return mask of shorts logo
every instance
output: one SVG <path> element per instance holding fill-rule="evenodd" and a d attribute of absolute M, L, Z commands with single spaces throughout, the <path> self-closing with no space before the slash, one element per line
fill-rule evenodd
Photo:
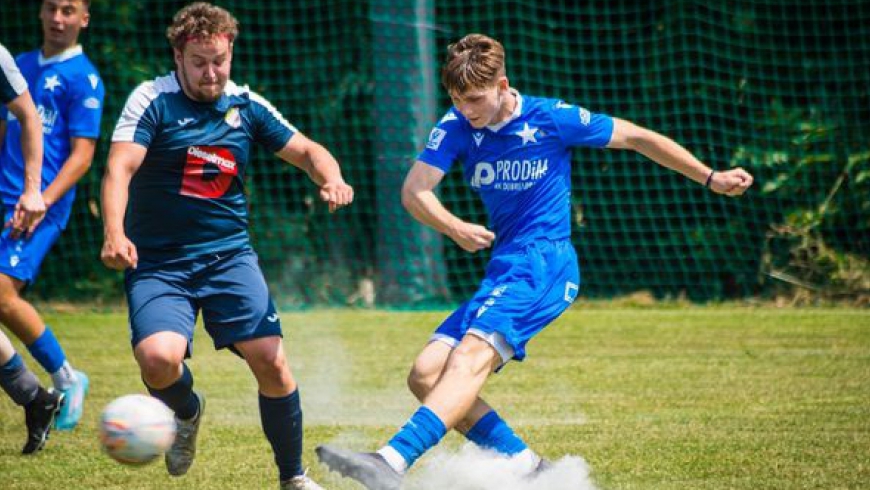
<path fill-rule="evenodd" d="M 10 266 L 14 268 L 20 263 L 20 257 L 16 255 L 12 255 L 9 260 Z"/>
<path fill-rule="evenodd" d="M 566 282 L 565 288 L 564 299 L 566 302 L 573 303 L 578 295 L 579 285 L 575 283 L 571 282 Z"/>
<path fill-rule="evenodd" d="M 271 322 L 269 323 L 276 323 L 274 322 L 278 321 L 279 317 L 277 312 L 276 312 L 271 315 L 267 317 L 267 321 Z"/>
<path fill-rule="evenodd" d="M 443 129 L 437 128 L 433 128 L 429 136 L 429 139 L 426 145 L 426 149 L 438 150 L 444 138 L 447 133 Z"/>

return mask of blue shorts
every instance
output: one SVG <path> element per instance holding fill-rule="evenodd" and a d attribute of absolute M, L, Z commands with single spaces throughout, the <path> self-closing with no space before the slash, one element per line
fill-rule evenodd
<path fill-rule="evenodd" d="M 441 340 L 455 347 L 468 332 L 490 341 L 502 357 L 502 361 L 507 362 L 512 358 L 519 361 L 523 360 L 526 354 L 525 347 L 528 341 L 564 312 L 576 299 L 580 281 L 579 267 L 575 250 L 570 240 L 551 241 L 541 240 L 512 251 L 502 251 L 493 256 L 486 269 L 486 276 L 474 296 L 456 310 L 438 327 L 433 336 L 433 340 Z"/>
<path fill-rule="evenodd" d="M 176 332 L 188 338 L 188 358 L 192 352 L 193 333 L 198 313 L 202 311 L 204 327 L 213 340 L 216 349 L 232 347 L 235 342 L 264 337 L 282 335 L 280 321 L 258 263 L 258 257 L 251 248 L 177 262 L 153 264 L 141 261 L 135 270 L 127 269 L 125 284 L 129 310 L 129 320 L 132 347 L 152 334 L 167 331 Z"/>
<path fill-rule="evenodd" d="M 52 221 L 43 220 L 37 227 L 33 234 L 27 239 L 23 235 L 16 240 L 11 237 L 12 228 L 5 228 L 0 235 L 0 273 L 21 280 L 28 284 L 32 283 L 38 274 L 41 265 L 51 248 L 60 236 L 62 228 Z M 11 219 L 14 208 L 7 207 L 3 225 Z"/>

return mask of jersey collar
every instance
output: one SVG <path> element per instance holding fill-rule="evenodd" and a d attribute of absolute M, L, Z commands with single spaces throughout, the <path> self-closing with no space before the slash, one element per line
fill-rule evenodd
<path fill-rule="evenodd" d="M 45 58 L 42 53 L 41 48 L 39 51 L 39 55 L 38 62 L 41 67 L 49 64 L 58 63 L 68 60 L 76 56 L 83 54 L 83 50 L 81 45 L 76 45 L 60 53 L 49 58 Z"/>
<path fill-rule="evenodd" d="M 522 113 L 523 103 L 523 99 L 521 94 L 515 89 L 511 88 L 510 93 L 514 95 L 516 99 L 517 103 L 514 110 L 509 118 L 508 118 L 503 121 L 493 125 L 487 125 L 486 127 L 493 132 L 497 132 L 503 128 L 511 122 L 519 117 Z"/>

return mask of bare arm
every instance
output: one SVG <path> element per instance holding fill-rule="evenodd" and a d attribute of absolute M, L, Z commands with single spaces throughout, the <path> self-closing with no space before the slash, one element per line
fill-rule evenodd
<path fill-rule="evenodd" d="M 435 187 L 440 183 L 445 173 L 437 168 L 423 162 L 417 161 L 412 167 L 405 179 L 402 190 L 402 202 L 404 206 L 413 217 L 422 223 L 451 238 L 466 251 L 475 252 L 491 246 L 495 237 L 494 233 L 483 226 L 463 221 L 445 208 L 434 192 Z"/>
<path fill-rule="evenodd" d="M 622 119 L 615 118 L 613 134 L 607 148 L 630 149 L 642 154 L 648 158 L 665 167 L 678 172 L 701 185 L 707 185 L 715 192 L 731 196 L 740 196 L 751 186 L 753 179 L 751 175 L 741 168 L 715 172 L 696 158 L 685 148 L 674 141 L 654 131 L 644 128 Z"/>
<path fill-rule="evenodd" d="M 124 218 L 128 202 L 128 189 L 131 180 L 142 164 L 146 155 L 147 149 L 139 144 L 127 142 L 116 142 L 111 145 L 105 174 L 102 182 L 101 199 L 102 215 L 104 223 L 104 242 L 101 253 L 101 259 L 108 268 L 122 270 L 128 267 L 136 267 L 138 260 L 136 247 L 127 237 L 124 230 Z"/>
<path fill-rule="evenodd" d="M 50 207 L 62 197 L 86 174 L 90 167 L 94 156 L 96 145 L 96 140 L 89 138 L 70 137 L 71 147 L 70 154 L 53 182 L 47 187 L 43 193 L 46 205 Z"/>
<path fill-rule="evenodd" d="M 295 133 L 281 150 L 276 154 L 282 159 L 306 172 L 311 180 L 319 186 L 321 199 L 329 205 L 329 211 L 334 212 L 339 208 L 349 205 L 353 200 L 353 189 L 343 179 L 338 162 L 327 149 L 300 133 Z"/>
<path fill-rule="evenodd" d="M 12 235 L 15 239 L 25 230 L 29 235 L 38 225 L 46 213 L 46 206 L 41 191 L 41 174 L 43 155 L 43 136 L 42 123 L 29 92 L 26 90 L 6 105 L 21 124 L 21 134 L 20 138 L 22 153 L 25 163 L 23 192 L 17 204 L 11 222 L 7 224 L 13 227 Z M 5 123 L 2 135 L 5 139 Z"/>

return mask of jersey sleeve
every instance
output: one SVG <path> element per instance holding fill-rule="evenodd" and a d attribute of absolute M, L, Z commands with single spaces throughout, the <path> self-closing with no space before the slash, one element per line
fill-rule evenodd
<path fill-rule="evenodd" d="M 613 131 L 613 118 L 604 114 L 590 112 L 588 109 L 561 101 L 557 101 L 553 107 L 552 112 L 553 119 L 559 130 L 560 136 L 567 147 L 583 146 L 600 148 L 604 147 L 610 142 Z"/>
<path fill-rule="evenodd" d="M 100 133 L 100 125 L 105 95 L 105 91 L 103 83 L 96 71 L 80 75 L 71 85 L 69 108 L 69 133 L 71 137 L 77 137 L 97 139 Z"/>
<path fill-rule="evenodd" d="M 470 137 L 454 111 L 450 109 L 430 132 L 426 145 L 416 159 L 438 168 L 447 173 L 457 159 L 462 158 L 466 144 Z"/>
<path fill-rule="evenodd" d="M 0 103 L 5 111 L 5 105 L 15 99 L 27 89 L 27 83 L 10 53 L 4 46 L 0 45 L 0 76 Z"/>
<path fill-rule="evenodd" d="M 264 98 L 254 92 L 250 92 L 251 108 L 253 120 L 254 140 L 265 147 L 269 151 L 274 153 L 280 151 L 287 143 L 294 134 L 298 132 L 298 129 L 287 121 L 279 111 L 269 102 Z"/>
<path fill-rule="evenodd" d="M 137 143 L 145 147 L 149 147 L 156 133 L 159 119 L 154 101 L 157 97 L 157 93 L 152 82 L 145 82 L 135 89 L 128 98 L 119 118 L 112 136 L 112 142 L 132 142 Z"/>

